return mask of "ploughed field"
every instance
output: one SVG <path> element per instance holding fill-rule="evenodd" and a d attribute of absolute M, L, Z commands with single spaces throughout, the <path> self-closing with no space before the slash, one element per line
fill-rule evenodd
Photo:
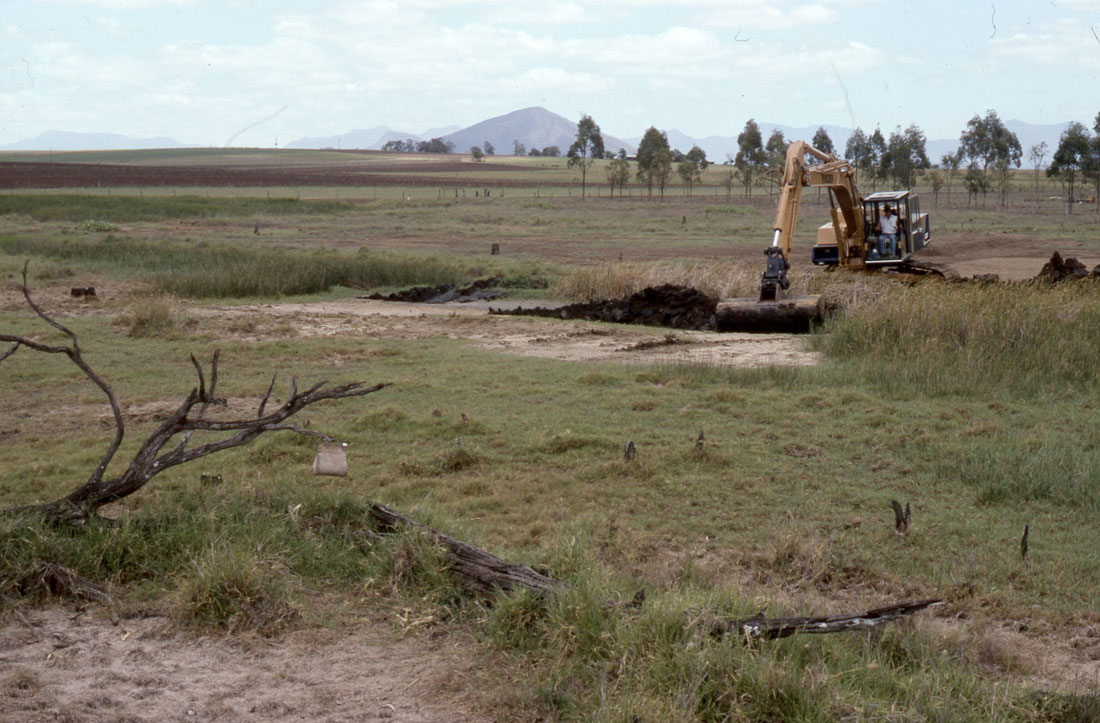
<path fill-rule="evenodd" d="M 151 165 L 88 163 L 0 162 L 0 188 L 10 188 L 181 187 L 229 186 L 234 187 L 282 187 L 286 186 L 359 187 L 398 183 L 411 186 L 440 185 L 439 174 L 461 174 L 470 172 L 525 175 L 533 169 L 522 165 L 480 164 L 458 161 L 441 161 L 410 164 L 392 163 L 352 163 L 315 164 Z M 480 185 L 499 185 L 522 186 L 535 182 L 522 178 L 495 179 L 485 178 L 478 181 Z M 398 182 L 389 174 L 401 174 Z"/>

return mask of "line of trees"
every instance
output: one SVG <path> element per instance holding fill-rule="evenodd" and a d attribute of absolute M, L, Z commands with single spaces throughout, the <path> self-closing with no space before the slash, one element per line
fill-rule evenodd
<path fill-rule="evenodd" d="M 914 123 L 903 129 L 899 126 L 887 136 L 877 127 L 869 134 L 857 126 L 846 142 L 843 155 L 875 192 L 879 184 L 889 183 L 898 188 L 912 188 L 926 172 L 936 197 L 945 185 L 949 194 L 960 169 L 965 169 L 963 180 L 970 201 L 997 189 L 1004 205 L 1012 169 L 1021 166 L 1022 149 L 1017 137 L 991 109 L 983 116 L 973 116 L 961 134 L 959 147 L 955 153 L 944 155 L 935 170 L 927 154 L 927 138 L 919 126 Z M 737 154 L 726 157 L 748 196 L 766 171 L 782 167 L 788 143 L 780 130 L 775 128 L 765 143 L 757 122 L 750 118 L 739 137 Z M 833 155 L 839 153 L 824 127 L 819 127 L 812 140 L 814 147 Z M 1031 159 L 1039 169 L 1047 151 L 1044 143 L 1032 148 Z M 1071 140 L 1081 148 L 1081 126 Z"/>
<path fill-rule="evenodd" d="M 948 194 L 960 176 L 968 195 L 968 204 L 997 191 L 1001 205 L 1006 205 L 1012 170 L 1021 168 L 1024 153 L 1019 139 L 991 109 L 983 116 L 973 115 L 961 133 L 956 151 L 942 156 L 935 167 L 927 156 L 927 138 L 918 125 L 899 126 L 886 137 L 878 127 L 869 134 L 857 127 L 848 139 L 842 154 L 875 191 L 880 183 L 911 189 L 925 173 L 936 198 L 945 187 Z M 688 195 L 692 194 L 710 163 L 704 151 L 695 144 L 687 153 L 671 148 L 666 133 L 650 126 L 638 146 L 633 176 L 647 188 L 648 194 L 663 197 L 675 169 Z M 1063 133 L 1046 170 L 1047 177 L 1061 181 L 1066 190 L 1068 204 L 1074 204 L 1076 190 L 1091 183 L 1094 187 L 1093 200 L 1100 200 L 1100 112 L 1090 131 L 1083 123 L 1075 122 Z M 738 180 L 748 197 L 770 169 L 782 169 L 789 143 L 780 129 L 774 129 L 765 142 L 756 119 L 749 119 L 737 139 L 737 154 L 727 154 L 726 163 L 730 168 L 721 180 L 729 195 Z M 588 174 L 597 159 L 609 159 L 604 171 L 613 196 L 617 187 L 621 196 L 632 175 L 631 160 L 621 148 L 617 156 L 607 151 L 599 126 L 585 114 L 578 123 L 576 138 L 566 153 L 569 168 L 580 169 L 583 198 L 587 193 Z M 381 150 L 395 152 L 454 153 L 454 144 L 435 137 L 429 141 L 397 140 L 386 142 Z M 1035 172 L 1036 193 L 1049 146 L 1044 141 L 1029 148 L 1027 157 Z M 558 146 L 528 149 L 518 140 L 513 140 L 514 155 L 559 157 L 561 152 Z M 819 127 L 812 137 L 812 146 L 832 155 L 840 153 L 824 127 Z M 496 153 L 489 141 L 470 150 L 475 161 Z"/>
<path fill-rule="evenodd" d="M 1059 179 L 1066 189 L 1067 213 L 1071 213 L 1075 198 L 1075 188 L 1079 183 L 1083 186 L 1091 181 L 1094 185 L 1092 199 L 1099 214 L 1100 212 L 1100 112 L 1094 120 L 1092 135 L 1083 123 L 1073 122 L 1061 135 L 1058 147 L 1054 152 L 1051 163 L 1047 170 L 1048 177 Z M 1044 150 L 1037 147 L 1032 147 L 1032 161 Z M 1041 156 L 1037 161 L 1041 163 Z"/>
<path fill-rule="evenodd" d="M 403 140 L 394 140 L 388 141 L 382 145 L 381 150 L 386 152 L 423 153 L 432 153 L 449 154 L 455 152 L 455 144 L 449 141 L 445 141 L 441 138 L 435 138 L 426 141 L 422 140 L 418 141 L 410 138 Z"/>

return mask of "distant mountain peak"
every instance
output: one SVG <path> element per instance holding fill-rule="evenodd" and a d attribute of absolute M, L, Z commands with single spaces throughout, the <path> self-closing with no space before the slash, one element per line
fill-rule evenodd
<path fill-rule="evenodd" d="M 490 118 L 445 136 L 444 140 L 454 143 L 457 152 L 465 152 L 474 146 L 482 146 L 486 141 L 492 144 L 499 155 L 510 155 L 514 150 L 514 144 L 518 141 L 528 150 L 556 146 L 563 156 L 576 138 L 577 121 L 568 119 L 539 106 L 532 106 Z M 612 153 L 624 147 L 629 154 L 634 152 L 634 145 L 603 133 L 605 148 Z"/>

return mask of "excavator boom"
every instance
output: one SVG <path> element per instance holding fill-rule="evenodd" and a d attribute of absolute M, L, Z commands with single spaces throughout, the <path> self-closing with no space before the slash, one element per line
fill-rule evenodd
<path fill-rule="evenodd" d="M 819 296 L 791 296 L 787 294 L 790 284 L 788 277 L 792 241 L 797 223 L 803 186 L 828 187 L 832 203 L 833 226 L 844 265 L 861 265 L 864 254 L 864 219 L 860 206 L 861 200 L 854 182 L 854 172 L 847 161 L 836 158 L 801 141 L 794 141 L 788 148 L 780 188 L 772 244 L 765 249 L 766 262 L 758 299 L 735 299 L 718 303 L 717 328 L 721 331 L 785 332 L 804 333 L 823 321 L 823 306 Z M 816 158 L 819 163 L 811 166 L 806 163 L 806 155 Z"/>

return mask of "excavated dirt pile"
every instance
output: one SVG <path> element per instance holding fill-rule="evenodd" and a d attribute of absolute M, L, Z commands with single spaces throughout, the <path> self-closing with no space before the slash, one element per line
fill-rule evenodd
<path fill-rule="evenodd" d="M 1100 264 L 1089 272 L 1086 266 L 1075 258 L 1069 257 L 1063 259 L 1058 251 L 1054 251 L 1051 258 L 1043 267 L 1040 273 L 1036 276 L 1036 280 L 1054 283 L 1089 277 L 1095 278 L 1100 277 Z"/>
<path fill-rule="evenodd" d="M 717 300 L 694 288 L 667 284 L 648 288 L 623 299 L 577 303 L 557 308 L 538 308 L 490 309 L 491 314 L 574 319 L 655 326 L 682 329 L 711 330 L 715 328 L 715 313 Z"/>
<path fill-rule="evenodd" d="M 386 295 L 376 293 L 362 298 L 372 300 L 423 303 L 469 302 L 483 300 L 491 300 L 500 296 L 505 292 L 497 288 L 502 281 L 502 277 L 494 277 L 475 281 L 469 286 L 461 288 L 453 285 L 445 285 L 434 287 L 416 287 L 405 291 L 397 292 Z"/>

